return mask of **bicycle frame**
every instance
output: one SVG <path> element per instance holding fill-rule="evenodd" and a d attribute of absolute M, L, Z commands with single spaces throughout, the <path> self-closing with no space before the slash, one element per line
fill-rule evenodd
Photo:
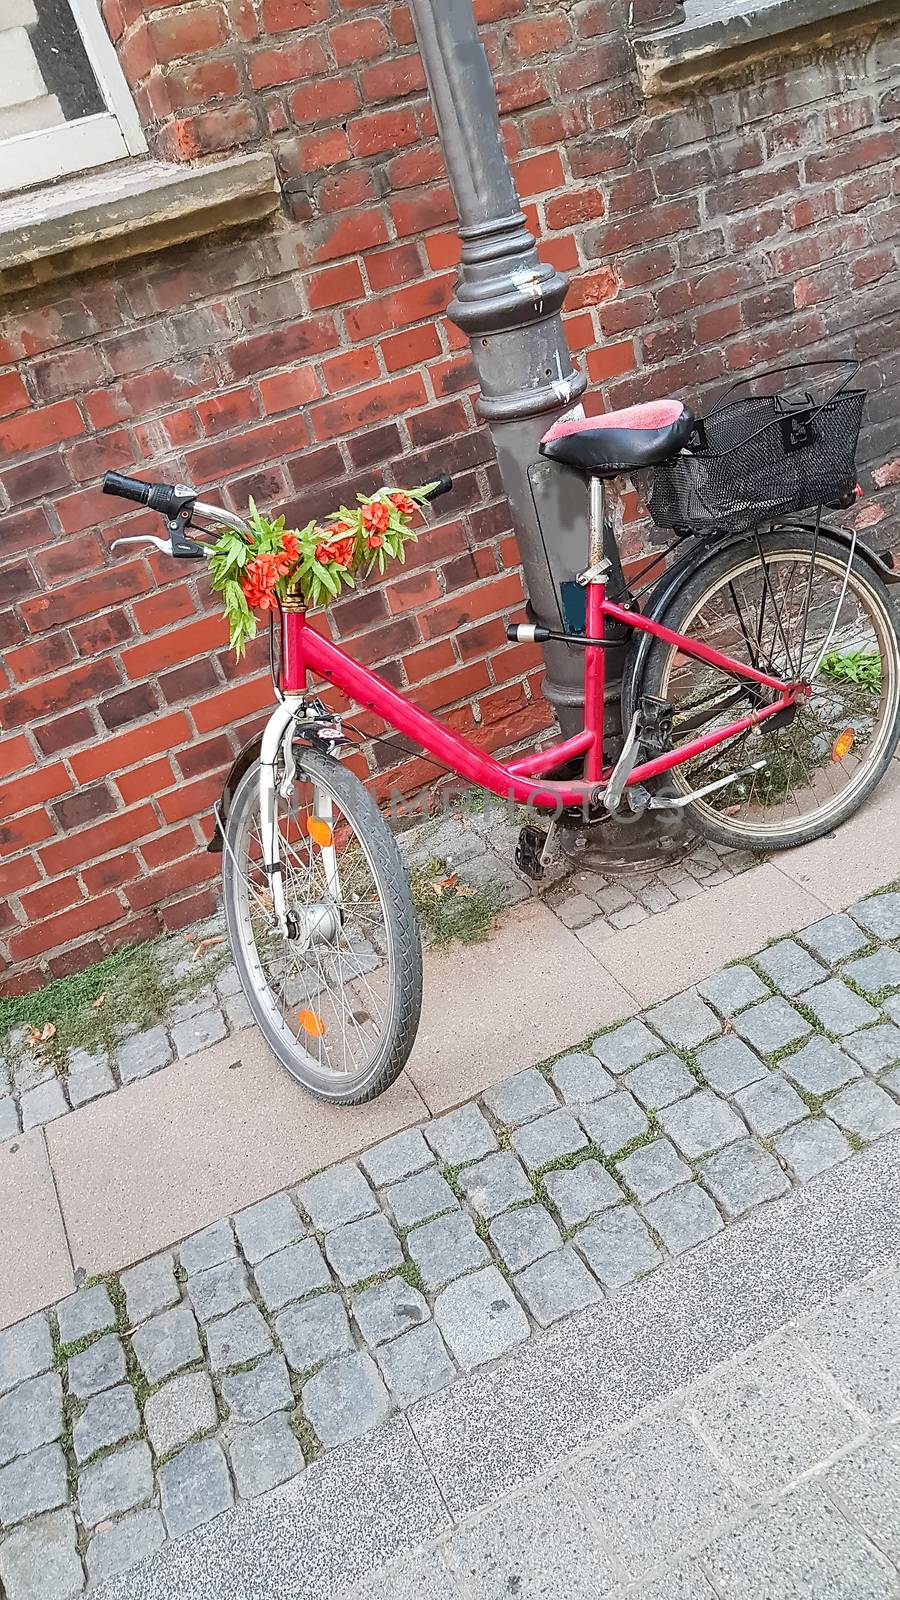
<path fill-rule="evenodd" d="M 306 693 L 309 675 L 328 681 L 352 701 L 376 715 L 458 776 L 503 798 L 559 814 L 562 810 L 600 802 L 610 771 L 603 763 L 605 661 L 602 645 L 585 644 L 583 731 L 542 751 L 503 764 L 411 702 L 380 677 L 308 626 L 304 609 L 285 609 L 282 614 L 282 692 L 292 704 Z M 639 785 L 723 743 L 791 706 L 799 694 L 807 692 L 805 684 L 777 679 L 607 599 L 605 581 L 607 565 L 602 556 L 603 498 L 601 481 L 591 481 L 590 569 L 581 577 L 586 586 L 586 639 L 603 641 L 608 620 L 676 645 L 685 656 L 701 661 L 730 676 L 774 690 L 776 699 L 718 730 L 635 766 L 626 779 L 626 786 Z M 574 757 L 584 755 L 584 781 L 554 781 L 546 776 Z M 273 718 L 273 728 L 287 726 L 276 712 Z"/>

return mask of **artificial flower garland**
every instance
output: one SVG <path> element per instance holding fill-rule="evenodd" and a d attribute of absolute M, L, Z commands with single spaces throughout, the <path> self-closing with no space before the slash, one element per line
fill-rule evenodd
<path fill-rule="evenodd" d="M 230 642 L 238 659 L 257 632 L 256 612 L 272 612 L 287 595 L 299 596 L 307 606 L 327 605 L 345 587 L 355 588 L 355 573 L 369 574 L 376 565 L 382 574 L 388 558 L 404 562 L 404 544 L 419 537 L 409 524 L 436 485 L 431 484 L 405 491 L 383 489 L 371 496 L 359 496 L 355 510 L 343 506 L 322 523 L 312 521 L 300 530 L 285 530 L 283 515 L 272 521 L 261 515 L 251 499 L 248 534 L 224 529 L 208 552 L 212 586 L 222 597 L 224 612 L 230 628 Z"/>

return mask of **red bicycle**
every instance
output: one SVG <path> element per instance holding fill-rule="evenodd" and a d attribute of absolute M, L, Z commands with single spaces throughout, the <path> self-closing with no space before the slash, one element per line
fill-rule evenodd
<path fill-rule="evenodd" d="M 820 405 L 736 401 L 699 422 L 676 400 L 590 419 L 571 414 L 546 433 L 541 452 L 589 481 L 588 565 L 576 580 L 585 600 L 583 627 L 537 625 L 509 624 L 510 640 L 538 642 L 552 638 L 584 652 L 584 727 L 575 737 L 504 764 L 454 732 L 310 627 L 299 600 L 279 607 L 280 669 L 274 675 L 278 702 L 262 734 L 241 752 L 226 782 L 212 848 L 223 848 L 223 902 L 233 957 L 254 1017 L 279 1060 L 309 1091 L 332 1102 L 359 1103 L 380 1094 L 403 1070 L 416 1036 L 422 992 L 421 942 L 409 882 L 393 836 L 364 785 L 341 761 L 343 730 L 314 692 L 314 682 L 332 684 L 468 782 L 557 818 L 575 812 L 593 822 L 627 810 L 677 806 L 698 832 L 723 843 L 758 850 L 782 849 L 831 831 L 856 809 L 881 778 L 900 738 L 900 635 L 885 583 L 895 579 L 888 561 L 851 534 L 822 526 L 822 503 L 853 500 L 855 431 L 848 450 L 846 412 L 852 393 L 844 390 Z M 608 599 L 609 556 L 604 553 L 604 483 L 618 475 L 653 468 L 652 512 L 685 548 L 642 606 Z M 104 489 L 162 512 L 168 537 L 151 541 L 178 556 L 202 553 L 185 529 L 205 526 L 247 534 L 247 522 L 181 486 L 155 485 L 109 472 Z M 604 687 L 608 624 L 629 630 L 632 644 L 623 684 L 623 746 L 614 763 L 604 761 Z M 819 507 L 812 523 L 784 520 L 796 500 Z M 445 477 L 428 494 L 433 499 L 453 486 Z"/>

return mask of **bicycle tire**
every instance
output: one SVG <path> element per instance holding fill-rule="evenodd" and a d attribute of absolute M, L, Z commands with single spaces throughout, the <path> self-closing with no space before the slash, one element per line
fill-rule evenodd
<path fill-rule="evenodd" d="M 297 751 L 297 778 L 322 788 L 336 800 L 359 841 L 378 889 L 391 954 L 390 1028 L 369 1063 L 358 1074 L 327 1074 L 315 1070 L 308 1053 L 290 1040 L 290 1032 L 281 1020 L 258 959 L 248 942 L 249 920 L 245 904 L 247 878 L 245 868 L 252 821 L 258 815 L 259 761 L 250 766 L 236 790 L 226 823 L 223 868 L 223 896 L 227 932 L 235 965 L 252 1015 L 273 1052 L 292 1077 L 316 1097 L 334 1104 L 356 1105 L 374 1099 L 390 1087 L 405 1067 L 418 1030 L 422 995 L 422 959 L 420 930 L 407 876 L 397 846 L 378 807 L 358 778 L 339 762 L 317 751 Z"/>
<path fill-rule="evenodd" d="M 820 808 L 820 814 L 768 829 L 738 824 L 702 802 L 691 802 L 681 808 L 693 829 L 713 842 L 741 849 L 771 851 L 792 848 L 832 832 L 857 810 L 881 780 L 900 742 L 900 629 L 897 614 L 884 583 L 860 558 L 853 560 L 847 591 L 865 599 L 882 630 L 882 644 L 889 656 L 889 700 L 880 737 L 842 801 Z M 732 543 L 710 559 L 678 590 L 661 621 L 676 632 L 691 634 L 693 622 L 714 593 L 720 592 L 739 570 L 746 570 L 751 553 L 758 563 L 758 551 L 754 539 Z M 811 557 L 815 548 L 815 562 L 834 574 L 845 571 L 847 549 L 821 534 L 817 541 L 810 531 L 786 528 L 759 536 L 764 556 Z M 633 697 L 636 703 L 643 694 L 665 699 L 672 666 L 678 654 L 677 647 L 655 640 L 648 654 L 640 686 Z M 665 775 L 665 780 L 683 795 L 690 791 L 683 768 L 675 767 Z"/>

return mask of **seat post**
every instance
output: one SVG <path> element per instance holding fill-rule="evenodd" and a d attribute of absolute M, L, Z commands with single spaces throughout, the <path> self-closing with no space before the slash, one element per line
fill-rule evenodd
<path fill-rule="evenodd" d="M 604 487 L 602 478 L 598 476 L 591 476 L 590 481 L 589 542 L 588 569 L 593 569 L 602 561 L 604 553 Z"/>

